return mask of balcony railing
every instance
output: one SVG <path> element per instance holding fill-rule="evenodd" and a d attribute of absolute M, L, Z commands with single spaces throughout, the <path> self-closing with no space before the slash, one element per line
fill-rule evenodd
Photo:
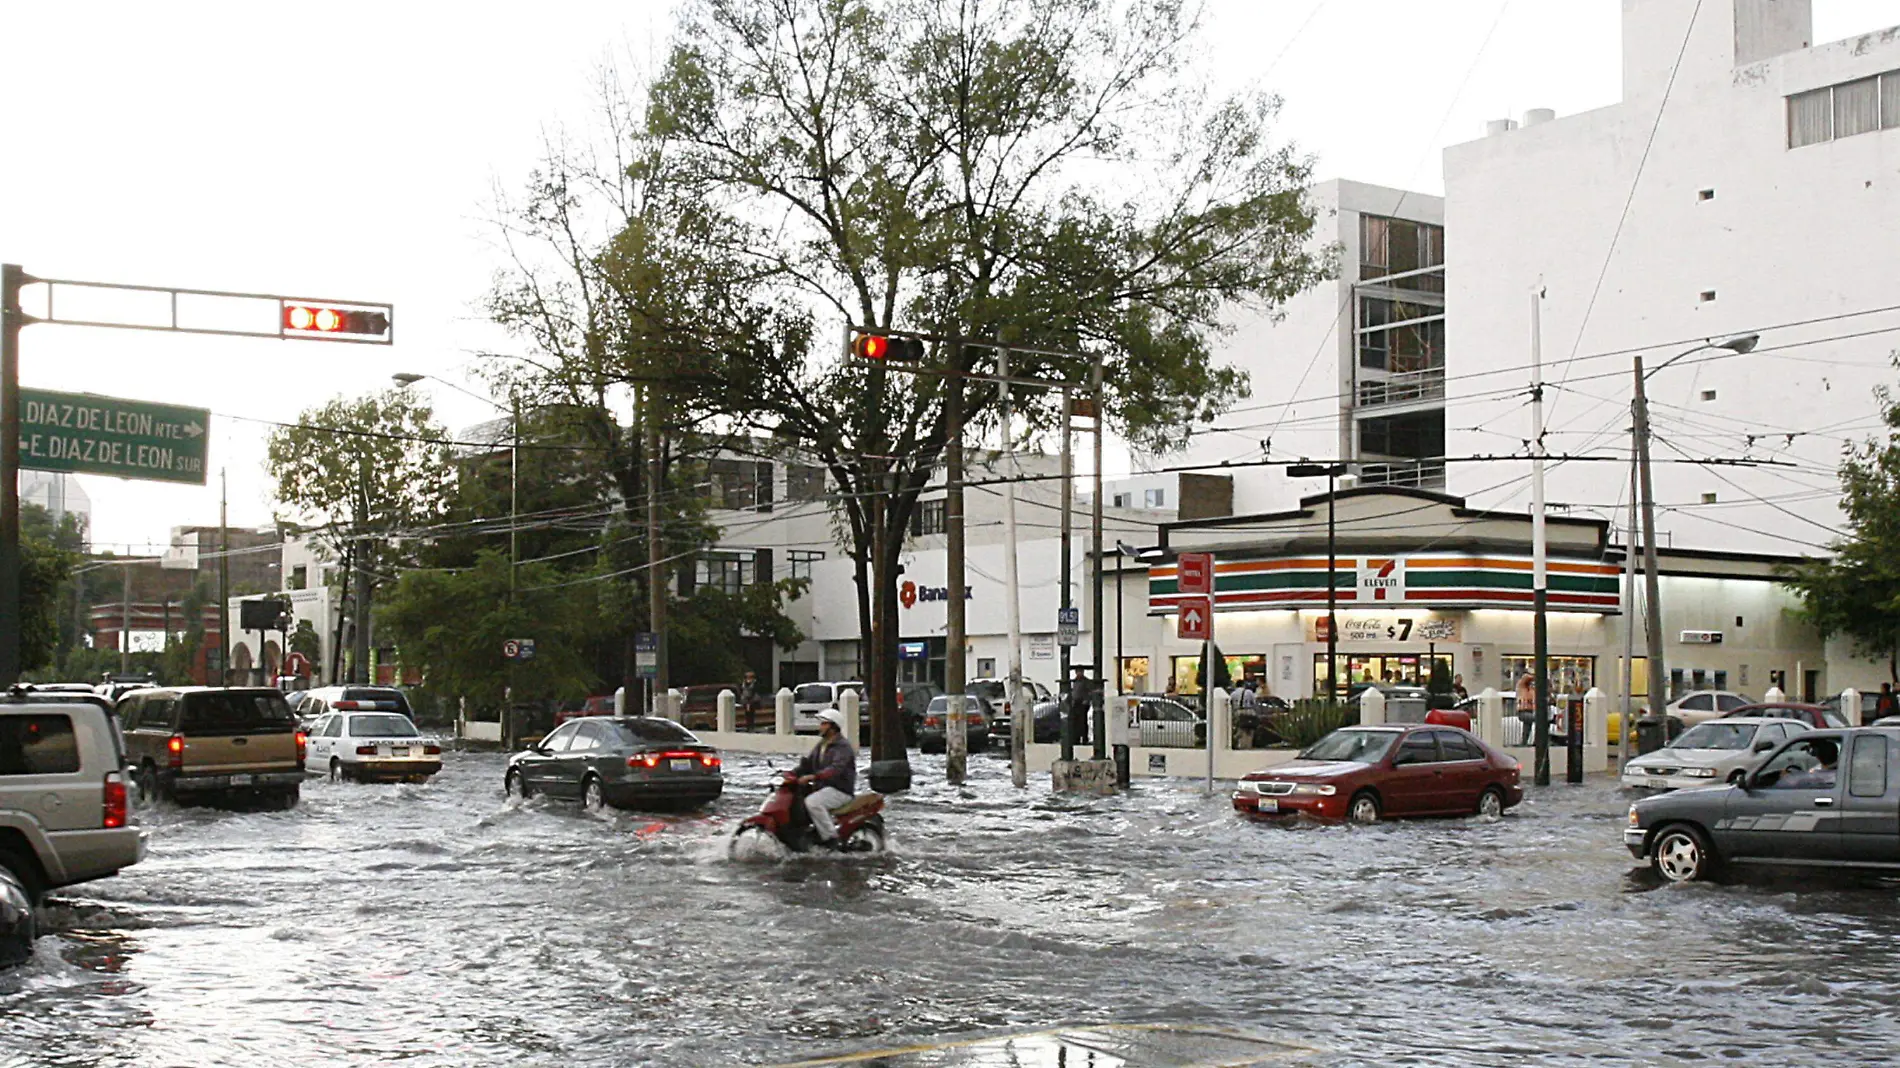
<path fill-rule="evenodd" d="M 1445 461 L 1441 458 L 1411 461 L 1360 464 L 1360 484 L 1429 489 L 1442 489 L 1445 484 Z"/>
<path fill-rule="evenodd" d="M 1445 396 L 1445 381 L 1444 368 L 1440 366 L 1391 375 L 1383 379 L 1363 381 L 1359 384 L 1357 402 L 1360 407 L 1367 407 L 1441 399 Z"/>

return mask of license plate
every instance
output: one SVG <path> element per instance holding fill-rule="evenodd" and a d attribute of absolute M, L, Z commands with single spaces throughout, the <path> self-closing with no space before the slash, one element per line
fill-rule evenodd
<path fill-rule="evenodd" d="M 695 761 L 689 759 L 674 759 L 670 760 L 670 766 L 673 771 L 691 771 Z"/>
<path fill-rule="evenodd" d="M 398 757 L 409 757 L 411 754 L 411 749 L 407 747 L 400 747 L 391 750 L 391 755 Z"/>
<path fill-rule="evenodd" d="M 1262 797 L 1257 799 L 1257 807 L 1259 811 L 1278 811 L 1279 807 L 1278 800 L 1271 798 Z"/>
<path fill-rule="evenodd" d="M 230 776 L 230 784 L 233 786 L 248 786 L 253 784 L 254 778 L 252 774 L 234 774 Z"/>

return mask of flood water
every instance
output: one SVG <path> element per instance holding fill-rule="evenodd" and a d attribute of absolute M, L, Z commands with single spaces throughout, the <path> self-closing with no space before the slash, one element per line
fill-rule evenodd
<path fill-rule="evenodd" d="M 1252 824 L 1193 782 L 1149 782 L 1118 799 L 1078 800 L 1011 788 L 1003 761 L 973 759 L 973 781 L 960 791 L 942 785 L 941 758 L 913 758 L 920 786 L 890 803 L 891 856 L 732 864 L 724 837 L 765 795 L 766 759 L 730 756 L 727 795 L 705 814 L 590 816 L 560 802 L 505 800 L 499 755 L 453 754 L 429 785 L 310 784 L 290 813 L 236 813 L 165 806 L 141 814 L 151 834 L 149 859 L 118 877 L 58 894 L 34 962 L 0 976 L 0 1065 L 661 1065 L 767 1064 L 962 1034 L 1085 1022 L 1185 1022 L 1235 1025 L 1312 1049 L 1311 1063 L 1407 1065 L 1700 1064 L 1892 1064 L 1900 1052 L 1900 918 L 1893 884 L 1830 885 L 1799 877 L 1662 889 L 1636 869 L 1619 841 L 1627 798 L 1610 783 L 1546 788 L 1500 822 L 1432 821 L 1349 828 Z"/>

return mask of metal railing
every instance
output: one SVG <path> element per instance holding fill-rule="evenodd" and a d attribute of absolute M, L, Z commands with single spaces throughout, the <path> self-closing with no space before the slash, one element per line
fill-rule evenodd
<path fill-rule="evenodd" d="M 1443 459 L 1427 459 L 1415 461 L 1390 463 L 1365 463 L 1360 466 L 1360 484 L 1418 488 L 1443 488 L 1445 484 L 1445 463 Z"/>
<path fill-rule="evenodd" d="M 1358 407 L 1366 407 L 1441 399 L 1445 397 L 1445 373 L 1442 365 L 1415 371 L 1393 374 L 1383 379 L 1360 382 L 1357 399 Z"/>

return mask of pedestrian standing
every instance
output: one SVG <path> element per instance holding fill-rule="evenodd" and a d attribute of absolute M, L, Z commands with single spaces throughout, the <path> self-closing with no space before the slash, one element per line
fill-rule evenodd
<path fill-rule="evenodd" d="M 1883 682 L 1880 694 L 1877 699 L 1873 716 L 1873 722 L 1889 716 L 1900 715 L 1900 699 L 1897 699 L 1891 682 Z"/>
<path fill-rule="evenodd" d="M 1523 672 L 1518 679 L 1515 688 L 1516 715 L 1523 727 L 1522 744 L 1530 744 L 1535 736 L 1535 722 L 1537 699 L 1535 679 L 1529 672 Z"/>
<path fill-rule="evenodd" d="M 1456 701 L 1461 701 L 1466 700 L 1469 696 L 1468 691 L 1462 681 L 1462 675 L 1454 675 L 1452 682 L 1452 692 Z"/>

